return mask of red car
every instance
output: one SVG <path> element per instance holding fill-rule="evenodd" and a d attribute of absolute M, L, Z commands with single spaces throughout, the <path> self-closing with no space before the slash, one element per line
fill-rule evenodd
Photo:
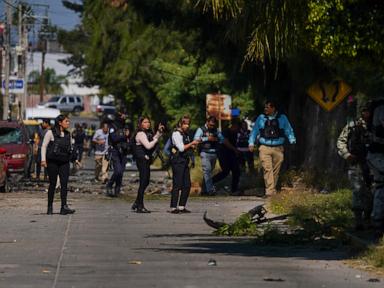
<path fill-rule="evenodd" d="M 5 158 L 5 155 L 6 151 L 4 148 L 0 147 L 0 192 L 9 192 L 10 190 L 8 184 L 8 177 L 7 162 Z"/>
<path fill-rule="evenodd" d="M 26 128 L 22 123 L 15 121 L 10 121 L 0 120 L 0 146 L 6 149 L 5 158 L 7 162 L 8 168 L 9 173 L 26 173 L 28 166 L 29 161 L 32 156 L 32 147 L 28 132 Z"/>

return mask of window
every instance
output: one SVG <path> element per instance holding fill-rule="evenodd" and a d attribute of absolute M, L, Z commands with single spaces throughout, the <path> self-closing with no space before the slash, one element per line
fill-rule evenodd
<path fill-rule="evenodd" d="M 18 143 L 22 143 L 22 134 L 20 130 L 21 129 L 5 127 L 1 127 L 0 130 L 0 144 L 8 144 L 12 143 L 16 144 Z"/>
<path fill-rule="evenodd" d="M 66 104 L 67 102 L 67 98 L 65 97 L 61 99 L 60 103 L 62 104 Z"/>
<path fill-rule="evenodd" d="M 69 101 L 69 103 L 75 103 L 75 98 L 73 97 L 68 97 Z"/>
<path fill-rule="evenodd" d="M 81 103 L 82 102 L 80 97 L 76 97 L 78 103 Z"/>
<path fill-rule="evenodd" d="M 53 97 L 49 99 L 48 102 L 53 103 L 51 102 L 56 102 L 61 98 L 59 97 Z"/>

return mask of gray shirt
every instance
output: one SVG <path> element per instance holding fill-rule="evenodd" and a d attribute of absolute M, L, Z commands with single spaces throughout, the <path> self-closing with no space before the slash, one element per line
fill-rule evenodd
<path fill-rule="evenodd" d="M 92 139 L 93 142 L 99 141 L 101 140 L 105 142 L 102 144 L 100 144 L 96 143 L 95 148 L 95 155 L 105 155 L 107 152 L 109 147 L 108 143 L 108 139 L 109 133 L 104 133 L 102 129 L 97 129 Z"/>

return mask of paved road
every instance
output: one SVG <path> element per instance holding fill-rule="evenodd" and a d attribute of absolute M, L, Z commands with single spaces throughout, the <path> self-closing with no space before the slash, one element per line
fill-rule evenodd
<path fill-rule="evenodd" d="M 382 287 L 383 279 L 378 283 L 367 282 L 373 276 L 344 266 L 341 260 L 347 256 L 342 250 L 320 251 L 308 249 L 258 247 L 245 238 L 228 238 L 211 235 L 211 229 L 202 222 L 202 213 L 206 210 L 217 219 L 225 212 L 227 221 L 233 219 L 242 211 L 246 211 L 257 203 L 257 199 L 239 200 L 235 198 L 199 200 L 191 200 L 189 207 L 194 213 L 183 215 L 173 215 L 166 212 L 168 201 L 151 201 L 146 205 L 154 212 L 146 215 L 129 212 L 129 203 L 119 199 L 108 199 L 102 196 L 70 194 L 71 205 L 78 210 L 73 216 L 45 215 L 45 193 L 19 193 L 15 194 L 0 194 L 0 287 L 36 287 L 40 288 L 49 287 L 181 287 L 372 287 Z M 217 266 L 208 266 L 209 259 L 215 259 Z"/>

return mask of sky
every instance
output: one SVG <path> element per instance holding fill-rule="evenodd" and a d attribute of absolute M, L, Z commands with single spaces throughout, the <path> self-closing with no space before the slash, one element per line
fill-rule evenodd
<path fill-rule="evenodd" d="M 54 25 L 56 25 L 63 29 L 70 30 L 76 25 L 79 24 L 80 20 L 77 14 L 70 10 L 64 7 L 61 0 L 27 0 L 25 1 L 31 4 L 45 4 L 49 5 L 49 17 Z M 36 14 L 43 14 L 43 9 L 35 6 L 34 10 Z M 76 3 L 81 3 L 81 0 L 70 0 Z"/>
<path fill-rule="evenodd" d="M 69 30 L 73 29 L 76 25 L 80 23 L 80 19 L 77 14 L 70 10 L 64 7 L 61 0 L 21 0 L 33 5 L 33 10 L 36 15 L 45 15 L 44 10 L 45 11 L 43 7 L 35 6 L 32 4 L 40 4 L 49 5 L 48 15 L 52 23 L 53 24 L 58 26 L 64 29 Z M 4 1 L 0 1 L 0 19 L 4 19 L 5 9 L 5 5 Z M 7 0 L 5 1 L 11 3 L 16 6 L 19 1 L 17 0 Z M 69 0 L 75 3 L 81 3 L 81 0 Z"/>

